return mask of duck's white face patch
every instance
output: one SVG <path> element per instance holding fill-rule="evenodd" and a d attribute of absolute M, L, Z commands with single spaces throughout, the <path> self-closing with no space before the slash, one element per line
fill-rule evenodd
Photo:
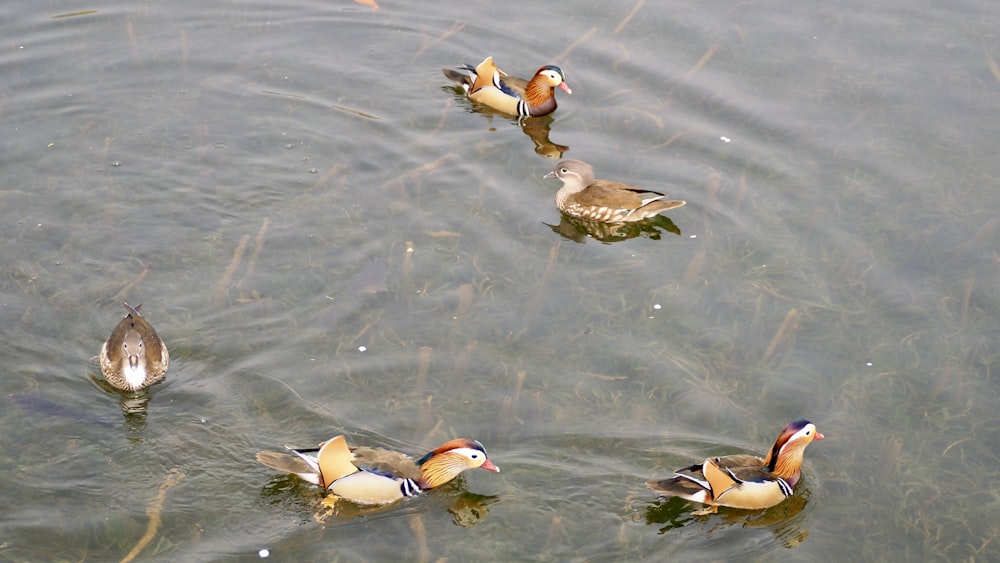
<path fill-rule="evenodd" d="M 468 459 L 470 464 L 477 467 L 482 465 L 487 458 L 486 454 L 478 449 L 462 447 L 447 451 L 450 453 L 461 455 L 463 457 Z"/>

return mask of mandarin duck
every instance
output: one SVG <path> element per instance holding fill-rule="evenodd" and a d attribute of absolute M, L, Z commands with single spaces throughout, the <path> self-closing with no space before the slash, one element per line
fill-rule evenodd
<path fill-rule="evenodd" d="M 571 95 L 572 91 L 564 79 L 564 74 L 559 67 L 552 65 L 542 66 L 529 81 L 511 76 L 497 68 L 491 55 L 474 68 L 470 65 L 466 64 L 454 69 L 446 68 L 442 69 L 445 76 L 460 85 L 472 100 L 509 114 L 524 117 L 537 117 L 552 113 L 557 107 L 554 89 L 557 87 Z"/>
<path fill-rule="evenodd" d="M 763 459 L 752 455 L 741 454 L 710 458 L 701 463 L 679 469 L 672 478 L 647 481 L 646 486 L 664 497 L 678 497 L 709 506 L 694 514 L 711 514 L 716 512 L 719 506 L 743 509 L 763 509 L 776 505 L 793 494 L 794 488 L 800 477 L 804 451 L 812 441 L 825 439 L 813 424 L 802 418 L 788 424 L 781 432 Z"/>
<path fill-rule="evenodd" d="M 279 452 L 263 451 L 256 453 L 256 460 L 273 469 L 296 475 L 304 480 L 320 486 L 342 499 L 364 506 L 375 506 L 393 503 L 404 498 L 418 495 L 425 491 L 448 483 L 467 469 L 480 468 L 499 473 L 499 468 L 489 460 L 483 444 L 475 440 L 460 438 L 449 441 L 415 461 L 404 454 L 384 449 L 349 446 L 342 434 L 324 442 L 316 449 L 296 449 L 286 446 L 294 455 Z"/>
<path fill-rule="evenodd" d="M 687 203 L 682 200 L 668 200 L 665 194 L 609 180 L 595 179 L 592 166 L 579 160 L 568 159 L 560 162 L 544 178 L 557 178 L 564 183 L 557 193 L 555 201 L 557 208 L 565 214 L 587 220 L 608 223 L 620 223 L 641 221 L 653 217 L 663 211 L 683 206 Z"/>
<path fill-rule="evenodd" d="M 118 389 L 132 392 L 141 390 L 163 380 L 169 364 L 169 354 L 166 346 L 151 325 L 139 312 L 142 305 L 134 307 L 125 302 L 121 302 L 128 314 L 118 324 L 102 347 L 100 355 L 100 363 L 103 374 L 109 384 Z"/>

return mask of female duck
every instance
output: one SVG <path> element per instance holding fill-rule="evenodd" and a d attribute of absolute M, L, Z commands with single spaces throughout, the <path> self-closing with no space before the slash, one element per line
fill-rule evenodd
<path fill-rule="evenodd" d="M 703 463 L 679 469 L 672 478 L 646 481 L 647 486 L 664 497 L 679 497 L 709 506 L 695 514 L 710 514 L 716 512 L 719 506 L 746 509 L 761 509 L 774 506 L 793 494 L 794 488 L 800 477 L 804 450 L 812 441 L 825 439 L 813 424 L 801 418 L 788 424 L 781 432 L 763 459 L 750 455 L 733 455 L 706 459 Z"/>
<path fill-rule="evenodd" d="M 557 87 L 571 95 L 572 91 L 565 81 L 562 69 L 553 65 L 546 65 L 539 69 L 529 81 L 509 75 L 497 68 L 491 55 L 474 68 L 467 64 L 455 69 L 442 68 L 444 75 L 461 86 L 472 100 L 509 114 L 524 117 L 537 117 L 552 113 L 557 107 L 554 89 Z"/>
<path fill-rule="evenodd" d="M 258 452 L 255 459 L 271 468 L 296 475 L 305 480 L 320 486 L 341 498 L 360 505 L 371 506 L 389 504 L 448 483 L 467 469 L 480 468 L 499 473 L 499 468 L 489 460 L 483 445 L 475 440 L 461 438 L 452 440 L 431 451 L 415 462 L 404 454 L 383 449 L 347 446 L 345 436 L 337 436 L 319 445 L 318 449 L 289 449 L 294 455 L 269 451 Z"/>
<path fill-rule="evenodd" d="M 167 348 L 154 329 L 139 312 L 142 305 L 133 308 L 125 302 L 121 303 L 128 313 L 118 324 L 102 347 L 100 354 L 100 361 L 102 372 L 108 382 L 117 389 L 128 391 L 138 391 L 163 380 L 169 364 L 169 354 Z"/>
<path fill-rule="evenodd" d="M 614 181 L 595 179 L 592 166 L 580 160 L 567 159 L 560 162 L 544 178 L 558 178 L 564 183 L 556 195 L 556 205 L 559 210 L 568 215 L 591 221 L 606 223 L 617 223 L 636 222 L 653 217 L 663 211 L 683 206 L 687 203 L 682 200 L 668 200 L 665 194 Z"/>

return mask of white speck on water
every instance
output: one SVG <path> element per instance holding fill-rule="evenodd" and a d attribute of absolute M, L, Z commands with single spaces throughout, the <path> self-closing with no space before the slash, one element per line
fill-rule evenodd
<path fill-rule="evenodd" d="M 359 352 L 365 352 L 367 349 L 367 347 L 362 345 L 363 346 L 359 346 L 358 349 Z"/>
<path fill-rule="evenodd" d="M 260 549 L 258 553 L 259 557 L 261 558 L 265 558 L 269 557 L 269 550 L 265 548 L 266 549 Z"/>
<path fill-rule="evenodd" d="M 724 136 L 723 136 L 721 136 L 720 139 L 721 140 L 726 143 L 729 143 L 733 141 L 728 137 Z"/>
<path fill-rule="evenodd" d="M 659 310 L 662 308 L 661 304 L 657 303 L 658 304 L 654 304 L 653 307 L 654 310 Z"/>

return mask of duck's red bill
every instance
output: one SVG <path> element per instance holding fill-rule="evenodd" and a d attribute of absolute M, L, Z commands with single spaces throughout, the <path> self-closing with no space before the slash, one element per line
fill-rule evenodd
<path fill-rule="evenodd" d="M 500 469 L 491 461 L 487 459 L 480 467 L 487 470 L 495 472 L 500 472 Z"/>

